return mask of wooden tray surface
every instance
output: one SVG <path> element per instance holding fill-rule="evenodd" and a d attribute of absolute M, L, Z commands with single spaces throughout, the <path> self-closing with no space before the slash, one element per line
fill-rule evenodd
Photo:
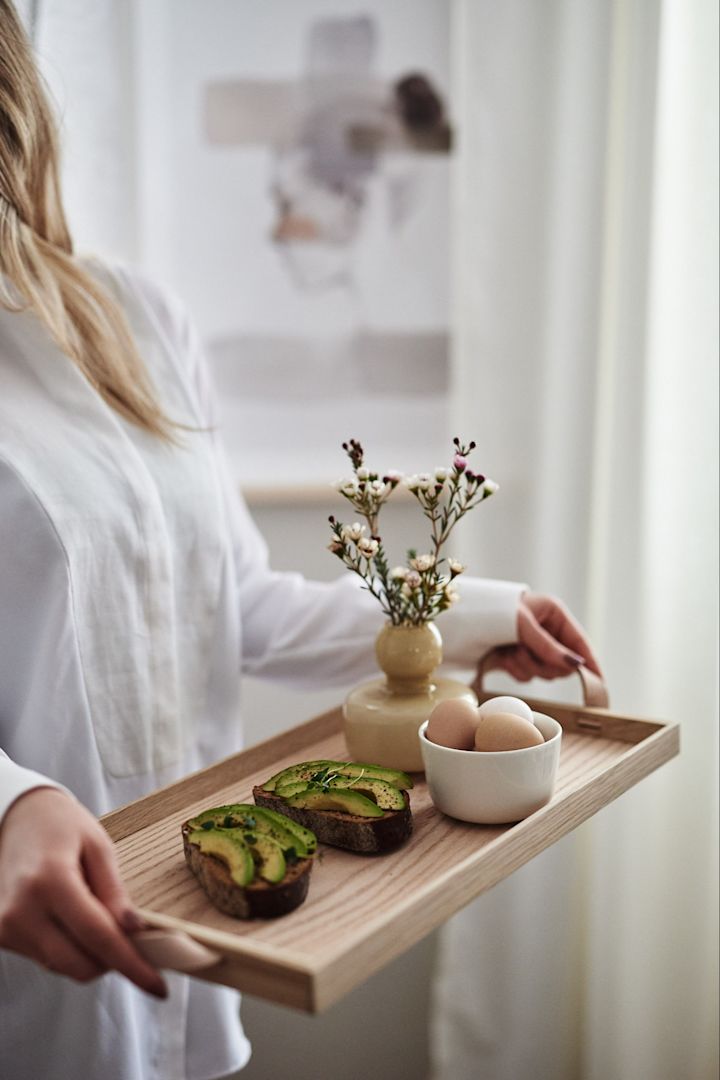
<path fill-rule="evenodd" d="M 102 821 L 116 845 L 121 872 L 132 897 L 151 925 L 181 930 L 221 954 L 224 959 L 198 976 L 310 1012 L 322 1011 L 454 914 L 679 752 L 679 727 L 619 716 L 608 711 L 528 700 L 532 708 L 556 717 L 564 729 L 559 774 L 552 801 L 520 823 L 508 826 L 469 825 L 449 818 L 434 810 L 422 775 L 410 795 L 415 828 L 409 842 L 394 852 L 380 856 L 362 856 L 321 845 L 304 905 L 277 920 L 245 922 L 227 917 L 212 907 L 184 862 L 180 824 L 206 807 L 233 802 L 252 802 L 251 788 L 284 766 L 300 760 L 347 758 L 338 708 L 105 816 Z"/>

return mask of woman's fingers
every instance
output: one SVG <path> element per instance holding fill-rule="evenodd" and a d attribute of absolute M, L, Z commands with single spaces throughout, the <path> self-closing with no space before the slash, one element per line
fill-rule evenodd
<path fill-rule="evenodd" d="M 0 946 L 18 952 L 71 977 L 86 979 L 113 968 L 150 993 L 163 997 L 168 993 L 161 975 L 140 956 L 126 933 L 138 928 L 137 919 L 117 871 L 114 850 L 105 832 L 88 811 L 67 794 L 50 788 L 36 788 L 24 794 L 6 811 L 0 836 Z"/>
<path fill-rule="evenodd" d="M 522 647 L 518 646 L 508 651 L 502 661 L 505 669 L 516 681 L 524 682 L 528 681 L 533 677 L 533 673 L 528 655 Z"/>
<path fill-rule="evenodd" d="M 524 645 L 506 646 L 501 651 L 500 666 L 519 682 L 526 682 L 533 678 L 538 677 L 546 679 L 552 679 L 567 676 L 569 670 L 565 664 L 561 667 L 541 663 Z"/>
<path fill-rule="evenodd" d="M 582 629 L 563 604 L 549 596 L 524 593 L 519 604 L 517 622 L 518 644 L 504 646 L 496 650 L 497 666 L 505 670 L 517 681 L 526 682 L 535 677 L 550 679 L 566 677 L 583 664 L 602 677 L 601 671 Z"/>
<path fill-rule="evenodd" d="M 602 672 L 588 640 L 581 626 L 566 608 L 559 606 L 557 615 L 559 623 L 557 635 L 560 640 L 582 658 L 587 667 L 602 678 Z"/>
<path fill-rule="evenodd" d="M 165 997 L 168 991 L 160 974 L 142 958 L 106 907 L 90 892 L 80 872 L 75 875 L 68 875 L 56 884 L 53 914 L 67 936 L 88 954 L 99 965 L 104 965 L 121 973 L 142 989 L 159 997 Z"/>
<path fill-rule="evenodd" d="M 104 830 L 85 840 L 82 854 L 81 863 L 84 874 L 91 891 L 111 913 L 119 925 L 128 932 L 142 928 L 142 920 L 135 910 L 120 877 L 111 841 Z"/>
<path fill-rule="evenodd" d="M 540 624 L 531 610 L 521 605 L 518 617 L 518 633 L 521 643 L 536 659 L 540 665 L 545 665 L 555 669 L 559 669 L 567 674 L 578 667 L 582 659 L 569 650 Z"/>
<path fill-rule="evenodd" d="M 569 666 L 579 660 L 602 679 L 602 672 L 583 628 L 563 603 L 549 596 L 527 593 L 522 597 L 518 619 L 518 628 L 520 632 L 521 613 L 528 618 L 529 623 L 546 632 L 552 641 L 565 650 Z M 539 654 L 550 663 L 548 654 Z"/>
<path fill-rule="evenodd" d="M 30 902 L 17 909 L 11 909 L 5 913 L 3 923 L 4 933 L 12 938 L 12 950 L 40 964 L 49 970 L 85 982 L 102 974 L 108 969 L 92 958 L 80 947 L 69 939 L 41 906 Z"/>
<path fill-rule="evenodd" d="M 108 970 L 106 966 L 99 963 L 68 937 L 61 928 L 46 919 L 44 923 L 39 929 L 41 937 L 40 950 L 40 961 L 48 970 L 65 975 L 82 982 L 89 981 L 103 974 Z"/>

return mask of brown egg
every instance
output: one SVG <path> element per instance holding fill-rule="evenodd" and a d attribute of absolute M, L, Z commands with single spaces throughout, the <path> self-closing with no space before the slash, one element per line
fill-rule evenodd
<path fill-rule="evenodd" d="M 505 751 L 525 748 L 543 743 L 544 739 L 538 728 L 532 723 L 512 713 L 495 713 L 481 718 L 475 731 L 474 748 L 479 751 Z"/>
<path fill-rule="evenodd" d="M 439 745 L 455 749 L 472 750 L 474 745 L 475 731 L 478 721 L 477 707 L 467 700 L 461 699 L 450 699 L 439 702 L 431 712 L 425 736 L 431 741 Z"/>

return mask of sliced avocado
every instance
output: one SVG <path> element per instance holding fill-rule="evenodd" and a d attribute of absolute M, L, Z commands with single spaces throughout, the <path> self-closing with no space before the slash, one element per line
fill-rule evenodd
<path fill-rule="evenodd" d="M 381 809 L 394 810 L 401 810 L 405 808 L 405 797 L 403 792 L 396 787 L 382 780 L 366 777 L 353 777 L 340 776 L 328 782 L 329 788 L 356 791 L 374 800 Z"/>
<path fill-rule="evenodd" d="M 311 857 L 317 851 L 317 838 L 311 830 L 307 829 L 280 813 L 264 807 L 252 806 L 257 824 L 257 830 L 270 836 L 280 844 L 286 854 L 292 850 L 300 858 Z"/>
<path fill-rule="evenodd" d="M 254 827 L 255 822 L 249 819 L 254 819 L 256 807 L 251 804 L 229 804 L 206 810 L 189 821 L 190 828 L 203 827 L 208 822 L 219 828 L 241 828 Z"/>
<path fill-rule="evenodd" d="M 274 793 L 277 797 L 288 800 L 293 796 L 309 789 L 315 790 L 319 788 L 323 790 L 346 790 L 358 792 L 373 800 L 381 809 L 390 810 L 401 810 L 405 808 L 405 795 L 401 790 L 384 781 L 368 777 L 353 777 L 342 775 L 336 775 L 320 784 L 314 784 L 309 781 L 299 781 L 276 788 Z"/>
<path fill-rule="evenodd" d="M 226 830 L 199 828 L 190 833 L 188 838 L 190 842 L 197 845 L 202 853 L 212 855 L 223 861 L 227 866 L 234 882 L 241 886 L 245 886 L 251 882 L 255 874 L 255 863 L 250 849 L 242 838 L 237 832 Z"/>
<path fill-rule="evenodd" d="M 244 833 L 256 833 L 268 835 L 278 842 L 284 851 L 293 850 L 298 857 L 309 857 L 317 850 L 317 839 L 313 833 L 279 813 L 250 804 L 229 804 L 204 811 L 189 822 L 191 828 L 230 830 L 237 829 Z"/>
<path fill-rule="evenodd" d="M 269 792 L 275 791 L 278 783 L 281 780 L 288 783 L 298 779 L 304 779 L 295 775 L 296 770 L 308 770 L 312 772 L 334 763 L 327 760 L 317 760 L 304 762 L 288 767 L 275 774 L 262 785 L 263 789 Z"/>
<path fill-rule="evenodd" d="M 244 838 L 251 851 L 256 867 L 256 872 L 258 876 L 271 883 L 277 883 L 284 878 L 286 871 L 286 860 L 281 845 L 269 835 L 257 834 L 247 834 Z"/>
<path fill-rule="evenodd" d="M 263 784 L 263 789 L 273 792 L 292 783 L 303 781 L 321 782 L 335 775 L 341 775 L 353 777 L 367 777 L 381 780 L 403 790 L 410 790 L 413 786 L 413 780 L 406 772 L 369 764 L 337 761 L 311 761 L 296 764 L 276 774 Z"/>
<path fill-rule="evenodd" d="M 380 780 L 402 790 L 409 790 L 413 788 L 414 784 L 412 777 L 403 771 L 375 765 L 355 762 L 337 763 L 339 765 L 338 772 L 353 777 L 361 776 Z"/>
<path fill-rule="evenodd" d="M 333 810 L 369 818 L 375 818 L 383 816 L 384 811 L 374 802 L 358 792 L 341 788 L 325 790 L 320 787 L 309 786 L 307 790 L 288 797 L 287 804 L 291 807 L 312 810 Z"/>
<path fill-rule="evenodd" d="M 309 780 L 296 780 L 296 781 L 281 785 L 276 788 L 273 794 L 281 798 L 286 799 L 293 795 L 306 790 L 309 787 L 314 787 L 319 785 L 312 785 Z"/>

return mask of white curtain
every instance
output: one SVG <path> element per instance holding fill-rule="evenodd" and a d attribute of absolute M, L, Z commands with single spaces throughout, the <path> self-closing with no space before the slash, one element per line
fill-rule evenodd
<path fill-rule="evenodd" d="M 461 146 L 456 201 L 456 425 L 460 435 L 477 438 L 482 465 L 502 486 L 497 502 L 465 524 L 465 556 L 484 572 L 530 580 L 535 588 L 562 596 L 584 621 L 600 654 L 616 710 L 682 722 L 682 755 L 452 920 L 443 933 L 433 1021 L 434 1080 L 708 1080 L 717 1076 L 717 586 L 717 65 L 718 15 L 715 0 L 543 0 L 457 0 L 455 44 Z M 574 692 L 537 683 L 531 692 L 552 697 Z"/>

